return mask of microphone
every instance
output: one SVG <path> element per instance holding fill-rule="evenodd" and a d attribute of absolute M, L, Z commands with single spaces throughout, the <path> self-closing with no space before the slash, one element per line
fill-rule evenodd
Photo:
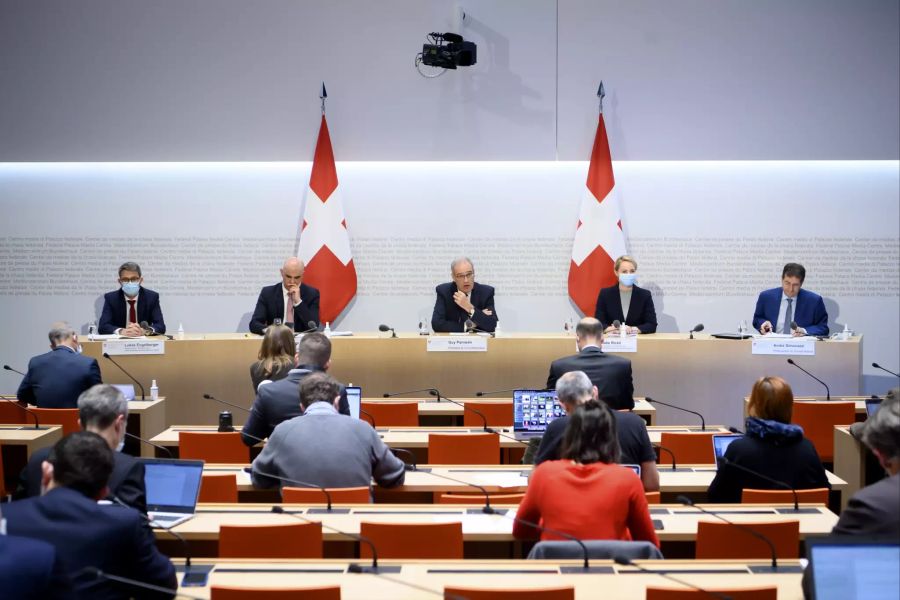
<path fill-rule="evenodd" d="M 731 466 L 779 487 L 787 489 L 792 492 L 794 503 L 794 511 L 799 513 L 799 498 L 796 489 L 784 482 L 772 478 L 752 469 L 746 467 L 728 459 L 723 456 L 717 459 L 720 465 Z"/>
<path fill-rule="evenodd" d="M 795 330 L 799 329 L 799 327 L 796 321 L 792 320 L 790 323 L 790 328 L 791 326 L 792 331 Z"/>
<path fill-rule="evenodd" d="M 477 391 L 475 394 L 476 397 L 480 397 L 498 394 L 504 393 L 515 392 L 516 390 L 522 388 L 515 388 L 511 389 L 500 390 L 486 391 Z"/>
<path fill-rule="evenodd" d="M 810 372 L 804 369 L 799 365 L 792 359 L 788 357 L 787 363 L 798 368 L 809 376 L 814 379 L 820 383 L 825 387 L 826 391 L 826 400 L 830 402 L 830 390 L 828 386 L 825 382 L 811 374 Z"/>
<path fill-rule="evenodd" d="M 304 334 L 316 331 L 318 328 L 318 326 L 315 321 L 311 320 L 307 322 L 307 329 L 298 333 Z"/>
<path fill-rule="evenodd" d="M 164 527 L 147 515 L 131 507 L 125 503 L 115 495 L 108 496 L 112 501 L 121 506 L 135 511 L 147 522 L 150 527 L 164 530 L 178 540 L 182 546 L 185 556 L 185 578 L 189 574 L 191 567 L 191 556 L 189 546 L 184 537 L 171 529 Z"/>
<path fill-rule="evenodd" d="M 313 483 L 291 479 L 284 477 L 264 472 L 257 471 L 257 474 L 266 477 L 293 484 L 297 484 L 301 487 L 310 488 L 317 488 L 325 495 L 327 504 L 327 512 L 333 512 L 332 505 L 332 497 L 329 491 L 323 486 Z"/>
<path fill-rule="evenodd" d="M 378 571 L 378 557 L 376 547 L 370 538 L 357 534 L 346 532 L 327 525 L 319 521 L 315 521 L 308 519 L 293 511 L 288 511 L 279 505 L 271 506 L 271 512 L 278 514 L 282 514 L 287 515 L 308 523 L 319 523 L 322 528 L 356 540 L 368 545 L 372 552 L 372 565 L 369 567 L 373 573 Z M 348 572 L 359 573 L 367 572 L 364 567 L 357 564 L 350 564 L 348 567 Z"/>
<path fill-rule="evenodd" d="M 693 329 L 691 329 L 689 339 L 694 339 L 694 338 L 693 334 L 696 332 L 700 332 L 704 330 L 704 326 L 702 323 L 695 325 Z"/>
<path fill-rule="evenodd" d="M 626 557 L 622 556 L 614 556 L 613 559 L 616 564 L 626 566 L 632 567 L 643 573 L 657 575 L 663 578 L 695 590 L 721 600 L 732 600 L 731 597 L 721 593 L 708 590 L 692 584 L 678 578 L 673 577 L 664 571 L 654 571 L 643 567 L 635 563 Z"/>
<path fill-rule="evenodd" d="M 143 385 L 135 378 L 129 373 L 118 363 L 113 359 L 111 357 L 108 353 L 104 352 L 103 357 L 107 359 L 112 363 L 135 383 L 137 384 L 141 391 L 141 400 L 145 402 L 145 391 Z"/>
<path fill-rule="evenodd" d="M 228 402 L 217 398 L 209 394 L 204 393 L 203 398 L 208 400 L 212 400 L 220 403 L 226 405 L 236 408 L 244 412 L 249 413 L 252 411 L 245 407 Z"/>
<path fill-rule="evenodd" d="M 771 569 L 773 572 L 778 570 L 777 560 L 777 556 L 775 547 L 771 540 L 766 536 L 744 525 L 736 523 L 725 518 L 717 513 L 712 512 L 694 504 L 691 499 L 683 495 L 679 495 L 676 499 L 679 503 L 692 507 L 703 513 L 714 517 L 728 524 L 744 531 L 750 534 L 754 537 L 764 542 L 769 548 L 771 555 Z"/>
<path fill-rule="evenodd" d="M 583 563 L 581 571 L 590 571 L 589 556 L 587 548 L 583 541 L 576 536 L 535 523 L 521 518 L 516 515 L 504 514 L 485 507 L 483 510 L 492 514 L 503 516 L 517 522 L 531 527 L 537 529 L 542 532 L 547 532 L 577 543 L 580 547 L 583 553 Z"/>
<path fill-rule="evenodd" d="M 870 365 L 873 367 L 884 371 L 896 377 L 900 377 L 900 374 L 891 371 L 881 366 L 877 363 L 874 362 Z M 9 369 L 8 365 L 4 365 L 4 368 Z"/>
<path fill-rule="evenodd" d="M 149 441 L 136 435 L 130 433 L 126 431 L 125 436 L 139 441 L 140 442 L 146 444 L 164 452 L 168 455 L 169 458 L 175 458 L 169 448 Z"/>
<path fill-rule="evenodd" d="M 177 589 L 171 589 L 143 582 L 137 580 L 109 574 L 96 567 L 88 566 L 80 570 L 74 574 L 73 579 L 81 578 L 84 575 L 92 575 L 98 579 L 102 579 L 121 584 L 164 594 L 168 597 L 172 597 L 187 598 L 193 600 L 201 600 L 201 596 L 194 596 L 186 594 Z M 185 574 L 188 574 L 186 569 Z"/>
<path fill-rule="evenodd" d="M 22 372 L 9 366 L 8 364 L 4 364 L 3 367 L 4 370 L 11 371 L 16 373 L 24 377 L 25 375 L 26 374 Z"/>
<path fill-rule="evenodd" d="M 438 391 L 433 388 L 426 388 L 422 389 L 412 390 L 393 393 L 386 392 L 382 394 L 385 399 L 386 398 L 399 396 L 422 392 L 429 392 L 433 396 Z M 438 401 L 442 400 L 438 393 Z"/>
<path fill-rule="evenodd" d="M 659 450 L 667 452 L 672 458 L 672 471 L 675 472 L 677 471 L 676 458 L 674 453 L 669 448 L 659 445 L 656 446 Z"/>
<path fill-rule="evenodd" d="M 367 416 L 371 420 L 371 424 L 374 430 L 376 427 L 376 422 L 373 415 L 367 411 L 366 411 L 360 407 L 359 411 L 361 415 L 363 415 Z"/>
<path fill-rule="evenodd" d="M 7 401 L 14 405 L 23 411 L 29 414 L 34 419 L 35 423 L 34 429 L 40 429 L 38 417 L 36 413 L 19 402 L 5 397 L 0 397 L 0 399 Z"/>
<path fill-rule="evenodd" d="M 613 327 L 617 330 L 621 328 L 621 322 L 618 320 L 614 320 L 612 324 Z"/>
<path fill-rule="evenodd" d="M 409 456 L 411 461 L 406 467 L 407 471 L 418 471 L 414 453 L 404 448 L 399 448 L 389 447 L 389 450 L 396 456 L 398 452 L 405 454 Z"/>
<path fill-rule="evenodd" d="M 743 435 L 745 432 L 735 427 L 731 426 L 732 427 L 728 427 L 728 431 L 735 434 L 739 434 Z"/>
<path fill-rule="evenodd" d="M 380 324 L 378 329 L 380 330 L 378 331 L 385 332 L 390 331 L 392 335 L 391 334 L 391 338 L 397 338 L 396 332 L 395 332 L 394 328 L 391 327 L 385 324 Z"/>
<path fill-rule="evenodd" d="M 145 321 L 141 321 L 140 325 L 144 331 L 144 335 L 152 336 L 161 335 L 169 340 L 175 340 L 174 336 L 166 334 L 162 334 L 158 332 Z"/>
<path fill-rule="evenodd" d="M 477 415 L 481 418 L 483 426 L 483 431 L 491 433 L 497 433 L 496 431 L 489 427 L 486 417 L 482 412 L 466 405 L 465 403 L 454 400 L 442 395 L 439 390 L 435 389 L 429 390 L 429 395 L 438 397 L 438 402 L 442 398 L 452 403 L 461 407 L 465 411 L 467 410 Z"/>
<path fill-rule="evenodd" d="M 676 409 L 685 412 L 693 414 L 699 417 L 701 421 L 701 430 L 704 431 L 706 430 L 705 420 L 702 414 L 698 412 L 678 406 L 653 399 L 649 397 L 645 397 L 646 401 L 653 404 L 658 404 Z"/>

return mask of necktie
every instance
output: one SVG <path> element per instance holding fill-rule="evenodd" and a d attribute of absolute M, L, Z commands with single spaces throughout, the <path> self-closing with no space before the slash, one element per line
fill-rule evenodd
<path fill-rule="evenodd" d="M 284 324 L 289 327 L 293 328 L 294 315 L 293 304 L 292 299 L 289 293 L 285 297 L 285 315 Z"/>
<path fill-rule="evenodd" d="M 126 301 L 129 303 L 129 314 L 128 323 L 136 323 L 137 321 L 135 305 L 136 301 L 137 300 L 131 299 Z"/>
<path fill-rule="evenodd" d="M 787 300 L 788 303 L 785 315 L 785 319 L 783 327 L 783 333 L 787 334 L 791 334 L 791 322 L 793 317 L 792 312 L 792 303 L 793 299 L 789 298 Z"/>

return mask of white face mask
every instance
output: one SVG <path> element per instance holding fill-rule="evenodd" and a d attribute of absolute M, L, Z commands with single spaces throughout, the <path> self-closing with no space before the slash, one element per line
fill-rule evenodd
<path fill-rule="evenodd" d="M 123 450 L 125 443 L 124 436 L 123 439 L 121 439 L 116 448 L 116 452 L 120 452 Z"/>

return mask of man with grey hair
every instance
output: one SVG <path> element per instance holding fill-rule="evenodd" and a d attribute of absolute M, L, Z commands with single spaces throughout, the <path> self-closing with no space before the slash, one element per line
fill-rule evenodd
<path fill-rule="evenodd" d="M 656 461 L 656 454 L 651 444 L 645 422 L 641 417 L 629 411 L 613 411 L 616 421 L 616 434 L 620 447 L 620 463 L 641 465 L 641 478 L 645 491 L 659 491 L 659 476 Z M 598 389 L 583 371 L 570 371 L 559 378 L 556 383 L 557 399 L 567 415 L 571 414 L 577 406 L 592 399 L 598 400 Z M 535 457 L 535 465 L 548 460 L 560 460 L 562 452 L 562 442 L 568 422 L 568 415 L 555 419 L 548 424 Z"/>
<path fill-rule="evenodd" d="M 166 328 L 160 305 L 159 294 L 142 286 L 143 280 L 141 268 L 136 262 L 126 262 L 118 268 L 118 278 L 120 289 L 106 293 L 99 323 L 99 334 L 116 334 L 125 337 L 138 337 L 144 335 L 165 334 Z"/>
<path fill-rule="evenodd" d="M 319 325 L 319 316 L 320 294 L 317 289 L 304 283 L 305 264 L 298 257 L 289 257 L 280 270 L 282 281 L 262 288 L 248 327 L 252 333 L 262 335 L 267 327 L 278 321 L 296 331 L 303 331 Z"/>
<path fill-rule="evenodd" d="M 77 334 L 73 328 L 64 322 L 57 322 L 52 325 L 48 335 L 51 351 L 34 357 L 29 362 L 28 369 L 17 391 L 19 401 L 28 404 L 33 404 L 40 408 L 75 408 L 79 394 L 94 385 L 102 382 L 99 366 L 96 360 L 82 355 Z"/>
<path fill-rule="evenodd" d="M 432 329 L 436 332 L 462 332 L 472 330 L 479 330 L 487 332 L 495 332 L 498 320 L 494 304 L 494 287 L 476 283 L 473 263 L 469 258 L 461 257 L 451 262 L 451 276 L 453 281 L 438 285 L 435 290 L 437 296 L 432 318 Z"/>
<path fill-rule="evenodd" d="M 146 498 L 143 463 L 137 459 L 120 451 L 124 441 L 127 424 L 128 403 L 121 391 L 113 385 L 99 384 L 82 393 L 78 399 L 79 423 L 83 430 L 99 434 L 113 451 L 114 462 L 108 485 L 110 496 L 114 496 L 126 504 L 146 514 Z M 50 447 L 45 447 L 34 452 L 20 475 L 19 488 L 16 494 L 17 498 L 36 496 L 41 494 L 42 462 L 46 460 L 50 452 Z"/>

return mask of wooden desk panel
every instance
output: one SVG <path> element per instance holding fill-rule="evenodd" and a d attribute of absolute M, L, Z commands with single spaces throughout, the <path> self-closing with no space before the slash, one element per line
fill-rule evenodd
<path fill-rule="evenodd" d="M 12 424 L 8 425 L 0 425 L 0 446 L 7 447 L 23 447 L 27 459 L 35 450 L 55 444 L 62 436 L 62 427 L 57 425 L 42 425 L 36 430 L 33 425 L 21 425 Z"/>
<path fill-rule="evenodd" d="M 129 410 L 127 431 L 131 434 L 148 440 L 162 432 L 166 427 L 166 397 L 161 397 L 154 401 L 150 400 L 144 401 L 138 400 L 129 402 Z M 126 438 L 126 446 L 124 450 L 133 455 L 147 457 L 154 457 L 155 450 L 147 444 Z"/>

